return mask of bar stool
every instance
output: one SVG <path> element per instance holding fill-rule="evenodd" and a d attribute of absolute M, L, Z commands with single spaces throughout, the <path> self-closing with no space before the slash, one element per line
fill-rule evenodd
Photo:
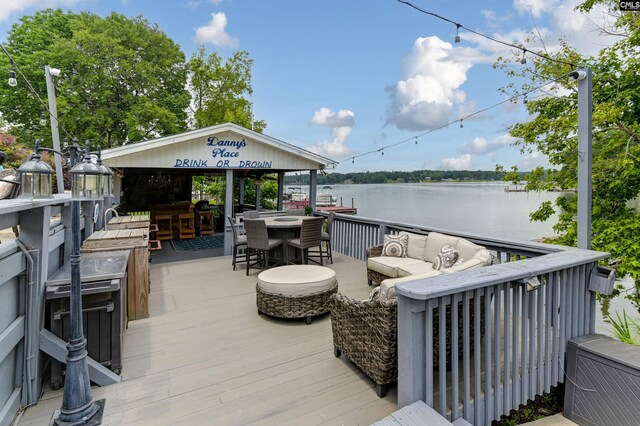
<path fill-rule="evenodd" d="M 173 230 L 172 215 L 156 215 L 155 217 L 157 229 L 156 234 L 156 240 L 173 240 Z"/>
<path fill-rule="evenodd" d="M 215 232 L 215 219 L 213 215 L 213 211 L 200 211 L 196 212 L 196 227 L 198 230 L 200 236 L 209 235 L 213 235 Z"/>
<path fill-rule="evenodd" d="M 190 239 L 195 238 L 194 213 L 191 213 L 178 214 L 178 220 L 179 238 L 180 240 L 185 239 Z"/>

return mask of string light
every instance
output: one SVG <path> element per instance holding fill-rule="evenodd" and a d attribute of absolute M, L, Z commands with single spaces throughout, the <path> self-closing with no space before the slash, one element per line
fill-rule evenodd
<path fill-rule="evenodd" d="M 418 140 L 416 135 L 415 140 L 415 145 L 418 145 Z"/>
<path fill-rule="evenodd" d="M 460 28 L 494 42 L 516 49 L 530 53 L 546 60 L 570 66 L 572 69 L 576 66 L 572 63 L 553 58 L 543 54 L 533 51 L 529 51 L 523 47 L 515 44 L 506 42 L 471 29 L 459 23 L 435 13 L 421 8 L 406 0 L 396 0 L 420 12 L 450 23 L 456 26 L 457 33 Z M 456 43 L 459 43 L 459 37 L 456 35 Z"/>
<path fill-rule="evenodd" d="M 523 51 L 523 55 L 520 61 L 520 63 L 524 65 L 527 62 L 526 57 L 527 50 L 528 49 L 524 48 L 521 50 Z"/>
<path fill-rule="evenodd" d="M 34 94 L 36 99 L 42 106 L 49 116 L 53 119 L 55 119 L 58 124 L 58 126 L 68 137 L 73 138 L 73 136 L 62 126 L 60 122 L 59 117 L 54 116 L 49 109 L 47 104 L 43 101 L 39 94 L 34 88 L 29 79 L 23 73 L 18 65 L 13 58 L 6 49 L 2 43 L 0 43 L 0 48 L 7 57 L 12 66 L 16 69 L 9 72 L 9 77 L 8 84 L 12 87 L 17 87 L 16 71 L 26 83 L 30 91 Z"/>
<path fill-rule="evenodd" d="M 47 123 L 46 116 L 43 114 L 41 114 L 40 120 L 40 124 L 41 126 L 45 126 Z"/>
<path fill-rule="evenodd" d="M 463 128 L 463 119 L 460 119 L 460 128 Z"/>
<path fill-rule="evenodd" d="M 17 85 L 16 73 L 12 70 L 13 71 L 9 71 L 9 75 L 8 82 L 9 86 L 14 87 L 18 86 Z"/>
<path fill-rule="evenodd" d="M 463 120 L 468 119 L 500 106 L 506 103 L 511 102 L 521 97 L 523 98 L 523 102 L 527 95 L 540 90 L 546 86 L 567 77 L 571 73 L 566 73 L 552 80 L 547 81 L 521 94 L 515 95 L 507 99 L 505 99 L 495 104 L 482 109 L 478 110 L 463 117 L 439 126 L 422 133 L 386 146 L 375 150 L 373 150 L 351 157 L 352 163 L 356 160 L 354 159 L 379 152 L 384 156 L 384 149 L 392 148 L 412 141 L 417 142 L 417 138 L 423 137 L 431 133 L 448 127 L 457 122 L 459 122 L 461 127 L 463 127 Z M 340 164 L 348 161 L 348 157 L 347 159 L 339 161 L 335 164 Z"/>
<path fill-rule="evenodd" d="M 461 26 L 460 24 L 456 23 L 456 30 L 455 43 L 460 43 L 460 39 L 461 41 L 459 34 L 459 30 Z"/>

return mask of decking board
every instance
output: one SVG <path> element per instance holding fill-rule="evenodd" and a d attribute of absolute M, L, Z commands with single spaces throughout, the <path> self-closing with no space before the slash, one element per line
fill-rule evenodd
<path fill-rule="evenodd" d="M 126 332 L 123 350 L 123 383 L 93 390 L 94 399 L 107 398 L 103 425 L 179 425 L 204 424 L 220 425 L 261 424 L 266 425 L 367 424 L 385 417 L 397 409 L 395 386 L 384 400 L 377 397 L 372 382 L 345 358 L 334 358 L 329 315 L 317 317 L 310 326 L 302 320 L 281 320 L 258 314 L 255 302 L 256 269 L 247 277 L 244 270 L 232 271 L 230 256 L 154 265 L 150 269 L 152 286 L 149 298 L 150 318 L 130 322 Z M 365 263 L 334 253 L 334 265 L 326 265 L 336 270 L 340 291 L 356 298 L 365 298 L 372 289 L 367 285 Z M 47 423 L 54 410 L 60 407 L 62 391 L 47 390 L 38 405 L 30 408 L 23 415 L 19 425 L 39 425 Z"/>

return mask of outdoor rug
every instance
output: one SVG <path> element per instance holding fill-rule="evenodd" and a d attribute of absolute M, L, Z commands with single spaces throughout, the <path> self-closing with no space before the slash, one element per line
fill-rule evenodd
<path fill-rule="evenodd" d="M 174 250 L 178 252 L 183 251 L 190 251 L 211 249 L 222 248 L 224 247 L 224 235 L 213 235 L 211 236 L 205 236 L 197 237 L 192 239 L 178 240 L 172 240 L 171 243 Z"/>

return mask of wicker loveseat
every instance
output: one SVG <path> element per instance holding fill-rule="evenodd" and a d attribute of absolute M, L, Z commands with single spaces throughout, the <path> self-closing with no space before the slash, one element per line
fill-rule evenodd
<path fill-rule="evenodd" d="M 492 256 L 484 247 L 478 246 L 466 240 L 432 232 L 429 236 L 437 247 L 429 246 L 427 236 L 420 236 L 409 234 L 409 256 L 413 255 L 417 257 L 420 252 L 430 248 L 429 255 L 435 251 L 436 256 L 442 245 L 447 244 L 457 248 L 463 261 L 445 270 L 433 270 L 431 262 L 423 260 L 416 262 L 408 262 L 404 265 L 412 265 L 422 273 L 398 275 L 397 268 L 394 274 L 389 264 L 393 264 L 393 257 L 387 265 L 386 274 L 368 268 L 368 280 L 382 283 L 374 296 L 365 301 L 356 300 L 339 293 L 332 296 L 330 303 L 334 349 L 334 354 L 338 357 L 344 354 L 369 377 L 376 383 L 376 391 L 379 397 L 385 397 L 389 385 L 397 381 L 397 295 L 395 289 L 395 285 L 420 277 L 425 278 L 445 273 L 450 273 L 492 264 Z M 451 305 L 446 306 L 446 354 L 447 364 L 451 363 Z M 458 305 L 458 348 L 463 349 L 463 307 L 461 301 Z M 470 345 L 473 346 L 475 333 L 474 300 L 471 299 L 469 312 L 470 336 Z M 373 258 L 383 262 L 386 258 L 380 256 L 382 245 L 368 249 L 368 263 Z M 434 337 L 433 360 L 433 367 L 437 368 L 439 364 L 440 341 Z M 437 307 L 433 314 L 433 336 L 439 336 L 440 313 Z M 484 336 L 484 296 L 481 300 L 480 336 Z M 420 237 L 415 240 L 411 241 L 411 236 Z"/>
<path fill-rule="evenodd" d="M 493 260 L 488 250 L 465 239 L 436 232 L 432 232 L 427 235 L 420 235 L 402 231 L 399 235 L 408 235 L 408 243 L 406 257 L 394 257 L 382 256 L 383 245 L 374 246 L 367 249 L 367 277 L 370 285 L 374 283 L 380 284 L 387 279 L 397 279 L 390 287 L 412 278 L 422 277 L 426 278 L 443 273 L 452 273 L 473 268 L 490 265 Z M 452 267 L 435 270 L 433 266 L 436 257 L 445 244 L 455 249 L 458 254 L 458 260 Z"/>

